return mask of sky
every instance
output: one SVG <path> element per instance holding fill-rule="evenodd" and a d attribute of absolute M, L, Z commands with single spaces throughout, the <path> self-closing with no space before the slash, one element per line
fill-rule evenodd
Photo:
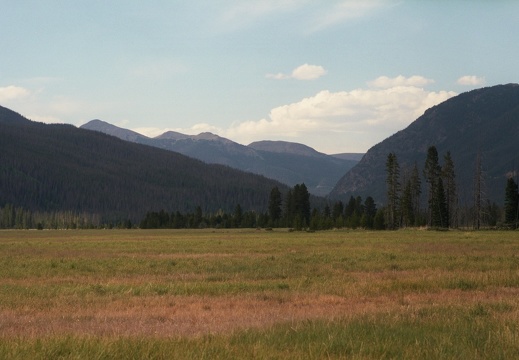
<path fill-rule="evenodd" d="M 420 1 L 390 0 L 242 0 L 109 0 L 0 0 L 0 104 L 36 121 L 80 125 L 96 118 L 152 137 L 171 130 L 193 135 L 208 131 L 245 145 L 258 140 L 282 140 L 306 144 L 323 153 L 363 152 L 410 124 L 427 109 L 463 92 L 486 86 L 519 82 L 519 1 L 461 0 Z"/>

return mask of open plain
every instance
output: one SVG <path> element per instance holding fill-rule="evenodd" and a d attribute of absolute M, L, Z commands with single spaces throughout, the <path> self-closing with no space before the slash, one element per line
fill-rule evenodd
<path fill-rule="evenodd" d="M 519 232 L 481 231 L 477 232 L 408 230 L 375 232 L 338 230 L 310 233 L 309 232 L 250 230 L 125 230 L 0 231 L 0 358 L 18 359 L 37 358 L 186 358 L 273 358 L 351 358 L 355 359 L 404 358 L 503 358 L 519 358 Z"/>

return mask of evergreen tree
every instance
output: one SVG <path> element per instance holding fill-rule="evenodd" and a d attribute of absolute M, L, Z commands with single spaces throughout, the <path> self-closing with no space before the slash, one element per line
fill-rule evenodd
<path fill-rule="evenodd" d="M 474 227 L 475 229 L 479 229 L 481 225 L 483 214 L 483 210 L 482 206 L 483 202 L 483 174 L 481 158 L 481 153 L 479 150 L 476 158 L 476 162 L 474 178 L 474 217 L 473 215 Z"/>
<path fill-rule="evenodd" d="M 438 191 L 437 189 L 440 177 L 441 172 L 441 168 L 439 164 L 437 148 L 434 145 L 428 148 L 427 156 L 424 168 L 424 175 L 425 179 L 428 184 L 428 225 L 433 227 L 433 211 L 438 211 L 438 206 L 437 202 L 438 198 Z"/>
<path fill-rule="evenodd" d="M 364 210 L 364 206 L 362 202 L 362 197 L 358 196 L 354 199 L 353 212 L 353 213 L 347 220 L 347 226 L 354 229 L 360 226 L 361 226 L 361 221 Z"/>
<path fill-rule="evenodd" d="M 237 205 L 236 205 L 233 216 L 234 227 L 238 228 L 242 226 L 243 218 L 243 212 L 240 204 L 239 204 Z"/>
<path fill-rule="evenodd" d="M 412 204 L 413 211 L 414 225 L 417 226 L 419 225 L 420 213 L 421 197 L 420 199 L 421 193 L 421 182 L 417 164 L 415 163 L 411 174 L 410 185 L 411 197 L 413 205 Z"/>
<path fill-rule="evenodd" d="M 199 206 L 197 206 L 195 210 L 194 218 L 192 226 L 195 228 L 197 228 L 201 227 L 203 217 L 202 208 Z"/>
<path fill-rule="evenodd" d="M 274 187 L 271 191 L 269 199 L 269 206 L 268 204 L 269 215 L 273 226 L 277 225 L 281 217 L 282 211 L 281 207 L 282 203 L 282 197 L 281 193 L 278 188 L 279 187 Z"/>
<path fill-rule="evenodd" d="M 335 202 L 333 207 L 332 216 L 333 220 L 336 221 L 341 217 L 343 216 L 344 208 L 342 201 L 339 201 Z"/>
<path fill-rule="evenodd" d="M 436 188 L 436 192 L 434 195 L 433 206 L 431 210 L 432 222 L 432 226 L 435 227 L 444 228 L 448 227 L 448 217 L 447 206 L 445 197 L 445 193 L 442 179 L 439 177 Z"/>
<path fill-rule="evenodd" d="M 362 198 L 361 196 L 357 196 L 355 199 L 355 213 L 360 216 L 362 215 L 364 211 L 364 207 L 363 203 Z"/>
<path fill-rule="evenodd" d="M 346 221 L 354 214 L 355 210 L 356 202 L 354 197 L 352 196 L 350 196 L 348 203 L 345 208 L 345 213 L 344 217 Z"/>
<path fill-rule="evenodd" d="M 401 199 L 401 204 L 400 206 L 401 210 L 402 226 L 406 227 L 414 225 L 415 221 L 414 205 L 413 201 L 412 192 L 412 187 L 411 180 L 407 180 L 405 184 Z"/>
<path fill-rule="evenodd" d="M 448 151 L 444 157 L 444 164 L 442 168 L 442 177 L 444 182 L 445 194 L 447 217 L 446 217 L 448 222 L 446 227 L 457 227 L 457 198 L 455 178 L 454 164 L 451 155 Z"/>
<path fill-rule="evenodd" d="M 293 222 L 294 216 L 294 197 L 292 189 L 289 189 L 286 195 L 285 201 L 284 204 L 284 220 L 285 224 L 287 227 L 291 227 Z"/>
<path fill-rule="evenodd" d="M 400 186 L 399 179 L 399 175 L 400 171 L 396 155 L 393 153 L 389 153 L 387 158 L 386 165 L 386 170 L 387 178 L 386 176 L 387 192 L 387 208 L 386 206 L 387 213 L 386 224 L 389 229 L 396 229 L 399 225 L 398 220 L 399 200 Z"/>
<path fill-rule="evenodd" d="M 287 193 L 285 204 L 285 222 L 287 227 L 294 227 L 299 230 L 310 225 L 310 195 L 305 184 L 296 184 L 293 189 L 289 190 Z"/>
<path fill-rule="evenodd" d="M 374 222 L 373 227 L 375 230 L 384 230 L 386 227 L 385 222 L 385 218 L 384 213 L 386 212 L 382 209 L 378 209 L 374 218 Z"/>
<path fill-rule="evenodd" d="M 362 219 L 361 224 L 364 228 L 372 229 L 374 226 L 374 219 L 377 212 L 376 203 L 375 205 L 374 199 L 370 196 L 368 196 L 365 201 L 364 204 L 364 211 Z"/>
<path fill-rule="evenodd" d="M 294 186 L 294 214 L 297 219 L 301 221 L 301 227 L 305 227 L 309 225 L 310 221 L 310 195 L 306 186 L 303 182 L 302 184 L 298 184 Z"/>
<path fill-rule="evenodd" d="M 519 200 L 518 185 L 512 177 L 508 178 L 505 193 L 504 214 L 505 212 L 505 223 L 514 226 L 512 227 L 517 227 L 518 218 L 519 212 Z"/>
<path fill-rule="evenodd" d="M 323 214 L 323 215 L 325 218 L 329 218 L 331 217 L 331 213 L 329 205 L 327 204 L 324 209 Z"/>

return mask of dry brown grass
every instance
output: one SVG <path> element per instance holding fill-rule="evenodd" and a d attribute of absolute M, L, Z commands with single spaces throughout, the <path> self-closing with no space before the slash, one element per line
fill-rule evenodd
<path fill-rule="evenodd" d="M 509 278 L 518 279 L 519 270 L 511 258 L 518 253 L 518 244 L 506 233 L 507 243 L 501 247 L 482 242 L 479 236 L 471 243 L 472 234 L 436 234 L 421 232 L 427 240 L 414 240 L 415 233 L 402 240 L 390 238 L 372 242 L 369 234 L 361 233 L 290 234 L 288 240 L 279 235 L 279 244 L 268 238 L 263 244 L 256 233 L 251 234 L 261 251 L 248 243 L 240 243 L 241 232 L 235 244 L 235 234 L 224 234 L 226 250 L 218 249 L 223 245 L 216 242 L 187 252 L 184 247 L 202 241 L 197 238 L 182 243 L 177 250 L 170 250 L 177 240 L 169 232 L 156 235 L 160 241 L 172 241 L 164 246 L 142 241 L 128 245 L 119 238 L 111 239 L 100 237 L 100 243 L 88 244 L 88 232 L 82 237 L 71 231 L 65 235 L 48 233 L 46 239 L 29 239 L 26 231 L 23 239 L 10 234 L 1 239 L 5 264 L 14 256 L 17 266 L 25 262 L 43 268 L 50 273 L 42 277 L 36 272 L 25 277 L 18 272 L 8 273 L 0 281 L 0 299 L 9 300 L 0 305 L 0 338 L 28 337 L 37 338 L 53 335 L 106 336 L 195 337 L 207 334 L 222 334 L 250 328 L 267 328 L 279 323 L 295 323 L 317 319 L 332 320 L 384 313 L 418 313 L 420 309 L 449 306 L 468 307 L 480 304 L 507 304 L 509 311 L 493 315 L 519 321 L 519 287 L 505 284 Z M 216 286 L 237 283 L 280 284 L 279 288 L 239 293 L 223 293 L 208 295 L 134 294 L 132 289 L 139 286 L 170 284 L 203 284 L 213 273 L 176 264 L 169 272 L 148 272 L 150 265 L 147 261 L 170 261 L 195 261 L 199 264 L 219 265 L 231 260 L 236 261 L 237 272 L 221 270 L 224 280 L 216 280 Z M 72 266 L 75 262 L 93 260 L 111 265 L 111 259 L 118 259 L 122 268 L 127 262 L 142 261 L 142 266 L 130 274 L 110 275 L 110 268 L 98 273 L 78 272 Z M 38 296 L 26 297 L 5 293 L 12 287 L 49 295 L 51 288 L 61 289 L 67 286 L 94 287 L 99 285 L 117 287 L 120 292 L 98 294 L 94 291 L 57 292 L 57 296 Z M 249 269 L 251 260 L 264 265 L 262 270 L 275 279 L 250 279 L 256 269 Z M 359 263 L 370 261 L 365 270 L 356 267 L 345 271 L 344 261 L 351 258 Z M 440 258 L 431 265 L 420 265 L 423 256 Z M 219 240 L 218 234 L 201 233 L 201 239 Z M 469 284 L 467 289 L 449 286 L 458 280 Z M 286 270 L 293 270 L 293 274 L 277 278 L 273 276 Z M 143 237 L 141 232 L 128 233 L 122 235 Z M 358 242 L 358 237 L 366 237 L 366 242 Z M 291 269 L 305 262 L 297 271 Z M 98 250 L 107 245 L 106 251 Z"/>
<path fill-rule="evenodd" d="M 382 296 L 344 297 L 332 295 L 306 294 L 294 294 L 282 295 L 275 293 L 267 293 L 245 296 L 204 297 L 200 296 L 156 296 L 132 297 L 101 302 L 92 299 L 92 303 L 74 302 L 69 304 L 59 301 L 53 306 L 44 310 L 26 306 L 13 310 L 0 310 L 0 337 L 39 337 L 51 335 L 130 336 L 177 337 L 224 333 L 250 328 L 262 328 L 271 326 L 277 323 L 296 323 L 303 320 L 349 318 L 364 315 L 401 312 L 416 313 L 419 309 L 437 306 L 473 306 L 477 304 L 507 303 L 516 310 L 506 313 L 507 318 L 519 321 L 519 289 L 501 288 L 490 291 L 477 291 L 445 290 L 434 293 L 393 294 Z"/>

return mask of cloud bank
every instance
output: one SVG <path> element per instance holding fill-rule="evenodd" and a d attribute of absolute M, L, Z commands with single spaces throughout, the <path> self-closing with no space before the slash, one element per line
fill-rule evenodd
<path fill-rule="evenodd" d="M 408 78 L 401 75 L 394 78 L 390 78 L 386 76 L 381 76 L 367 84 L 372 87 L 383 88 L 390 88 L 398 86 L 408 86 L 423 87 L 429 84 L 434 83 L 434 80 L 426 78 L 422 76 L 412 76 Z"/>
<path fill-rule="evenodd" d="M 372 87 L 336 92 L 325 90 L 321 91 L 312 96 L 293 103 L 273 108 L 265 118 L 234 123 L 226 128 L 216 128 L 208 124 L 199 124 L 187 129 L 170 129 L 189 134 L 195 134 L 205 131 L 210 131 L 243 144 L 266 139 L 302 142 L 320 151 L 328 153 L 349 152 L 365 152 L 372 146 L 398 131 L 406 127 L 429 108 L 440 103 L 458 94 L 451 91 L 429 91 L 420 87 L 435 82 L 422 76 L 400 77 L 390 78 L 384 76 L 367 83 Z"/>

